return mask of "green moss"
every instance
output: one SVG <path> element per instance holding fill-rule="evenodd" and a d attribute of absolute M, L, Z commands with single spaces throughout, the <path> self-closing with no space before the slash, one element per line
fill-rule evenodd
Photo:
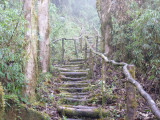
<path fill-rule="evenodd" d="M 13 94 L 7 94 L 9 95 L 4 95 L 5 100 L 8 104 L 12 105 L 19 104 L 20 103 L 18 98 L 17 95 Z"/>
<path fill-rule="evenodd" d="M 13 120 L 17 119 L 28 120 L 48 120 L 50 119 L 48 115 L 44 113 L 39 112 L 31 108 L 28 108 L 26 105 L 20 104 L 18 99 L 17 96 L 13 95 L 6 95 L 5 98 L 8 105 L 8 106 L 5 107 L 5 111 L 4 118 L 6 120 Z"/>
<path fill-rule="evenodd" d="M 134 100 L 131 101 L 131 107 L 134 108 L 132 109 L 137 108 L 137 102 Z"/>

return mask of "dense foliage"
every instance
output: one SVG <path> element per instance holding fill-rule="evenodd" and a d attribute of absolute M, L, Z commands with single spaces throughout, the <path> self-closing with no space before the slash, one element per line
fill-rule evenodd
<path fill-rule="evenodd" d="M 119 24 L 117 23 L 115 18 L 112 20 L 114 21 L 113 28 L 113 40 L 112 44 L 116 49 L 113 57 L 121 61 L 127 61 L 128 63 L 132 63 L 136 65 L 141 71 L 142 72 L 144 72 L 147 77 L 148 80 L 152 80 L 153 83 L 157 83 L 159 78 L 160 73 L 159 69 L 160 61 L 160 53 L 159 55 L 160 47 L 160 43 L 159 38 L 160 40 L 160 16 L 159 11 L 160 7 L 158 6 L 159 2 L 156 0 L 152 0 L 152 3 L 151 1 L 145 2 L 140 8 L 136 2 L 128 3 L 129 8 L 127 12 L 130 19 L 124 24 Z"/>
<path fill-rule="evenodd" d="M 23 69 L 23 51 L 24 53 L 23 47 L 24 43 L 23 39 L 24 27 L 24 21 L 22 8 L 22 4 L 15 2 L 11 2 L 3 1 L 5 2 L 1 2 L 0 7 L 0 51 L 0 78 L 5 86 L 7 92 L 8 91 L 10 93 L 14 93 L 20 95 L 20 91 L 23 85 L 24 76 L 22 71 Z"/>

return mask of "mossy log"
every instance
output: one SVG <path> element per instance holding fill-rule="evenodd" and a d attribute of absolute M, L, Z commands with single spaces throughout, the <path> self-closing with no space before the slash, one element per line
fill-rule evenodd
<path fill-rule="evenodd" d="M 99 118 L 103 116 L 107 117 L 106 116 L 108 115 L 108 111 L 104 110 L 100 108 L 93 107 L 83 106 L 78 106 L 76 107 L 72 106 L 66 107 L 68 106 L 58 106 L 57 109 L 58 107 L 58 112 L 62 115 L 64 115 L 68 117 L 74 117 L 72 116 L 77 117 L 81 117 L 79 118 L 83 117 L 94 118 Z"/>

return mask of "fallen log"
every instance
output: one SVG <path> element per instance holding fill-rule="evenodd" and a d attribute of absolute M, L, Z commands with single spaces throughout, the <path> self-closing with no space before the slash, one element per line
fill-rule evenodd
<path fill-rule="evenodd" d="M 84 106 L 82 107 L 83 106 L 78 107 L 77 105 L 77 107 L 69 106 L 57 106 L 58 112 L 62 115 L 66 115 L 64 116 L 70 117 L 74 116 L 75 117 L 79 117 L 81 118 L 82 116 L 88 118 L 99 118 L 103 116 L 104 117 L 108 116 L 109 112 L 106 110 L 100 108 Z"/>

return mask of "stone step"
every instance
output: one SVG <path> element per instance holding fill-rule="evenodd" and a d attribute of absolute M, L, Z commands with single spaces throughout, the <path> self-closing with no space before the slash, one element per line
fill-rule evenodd
<path fill-rule="evenodd" d="M 83 119 L 72 119 L 72 118 L 67 118 L 67 119 L 65 119 L 65 120 L 83 120 Z M 64 120 L 64 119 L 63 120 Z"/>
<path fill-rule="evenodd" d="M 86 81 L 84 80 L 88 78 L 87 77 L 83 77 L 77 78 L 67 77 L 63 75 L 61 77 L 62 82 L 63 81 Z"/>
<path fill-rule="evenodd" d="M 88 75 L 88 72 L 60 72 L 61 75 L 65 75 L 67 77 L 84 77 Z"/>
<path fill-rule="evenodd" d="M 89 87 L 83 87 L 79 88 L 75 87 L 63 88 L 65 87 L 62 88 L 61 86 L 60 90 L 61 90 L 73 93 L 74 92 L 85 92 L 89 91 Z"/>
<path fill-rule="evenodd" d="M 71 68 L 74 67 L 72 68 L 77 67 L 81 67 L 83 65 L 81 64 L 77 64 L 75 65 L 57 65 L 54 67 L 59 67 L 66 68 L 67 67 Z"/>
<path fill-rule="evenodd" d="M 74 93 L 70 93 L 70 95 L 88 95 L 90 93 L 88 92 L 84 92 L 78 93 L 80 92 L 76 92 Z"/>
<path fill-rule="evenodd" d="M 67 83 L 69 82 L 65 83 L 63 83 L 62 87 L 86 87 L 90 85 L 89 83 L 81 83 L 71 82 Z"/>
<path fill-rule="evenodd" d="M 63 84 L 69 83 L 67 84 L 75 83 L 76 84 L 81 83 L 85 83 L 90 85 L 90 84 L 94 82 L 94 80 L 83 79 L 81 80 L 73 80 L 75 81 L 71 80 L 63 81 L 64 82 L 60 84 L 62 85 Z"/>
<path fill-rule="evenodd" d="M 56 65 L 53 67 L 58 68 L 62 68 L 74 70 L 78 70 L 82 69 L 82 66 L 76 65 Z"/>
<path fill-rule="evenodd" d="M 85 59 L 73 59 L 68 61 L 73 62 L 85 61 Z"/>
<path fill-rule="evenodd" d="M 91 118 L 101 118 L 103 115 L 103 117 L 107 117 L 108 112 L 107 110 L 96 107 L 82 106 L 72 106 L 60 105 L 62 106 L 57 106 L 57 107 L 59 114 L 63 115 L 64 113 L 65 115 L 65 116 L 73 118 L 75 117 L 79 117 L 82 118 L 80 117 Z"/>
<path fill-rule="evenodd" d="M 65 95 L 62 97 L 69 98 L 80 99 L 87 98 L 89 96 L 87 95 Z"/>
<path fill-rule="evenodd" d="M 76 97 L 80 96 L 84 96 L 82 97 L 87 96 L 89 96 L 89 92 L 80 92 L 82 93 L 77 92 L 71 93 L 67 92 L 63 92 L 57 95 L 58 96 L 62 97 L 69 96 L 67 97 L 74 96 L 78 96 Z M 64 95 L 64 93 L 65 93 L 65 94 Z"/>
<path fill-rule="evenodd" d="M 79 70 L 71 69 L 61 68 L 57 67 L 56 69 L 57 69 L 62 72 L 88 72 L 89 70 L 90 69 L 83 70 Z"/>
<path fill-rule="evenodd" d="M 84 104 L 88 101 L 90 101 L 84 98 L 83 100 L 83 98 L 79 99 L 73 98 L 63 98 L 62 101 L 63 99 L 63 103 L 72 104 L 76 103 L 79 104 Z"/>
<path fill-rule="evenodd" d="M 84 61 L 75 61 L 77 62 L 73 61 L 75 62 L 69 62 L 65 64 L 70 65 L 75 65 L 80 64 L 78 65 L 82 64 L 81 65 L 85 63 Z"/>

